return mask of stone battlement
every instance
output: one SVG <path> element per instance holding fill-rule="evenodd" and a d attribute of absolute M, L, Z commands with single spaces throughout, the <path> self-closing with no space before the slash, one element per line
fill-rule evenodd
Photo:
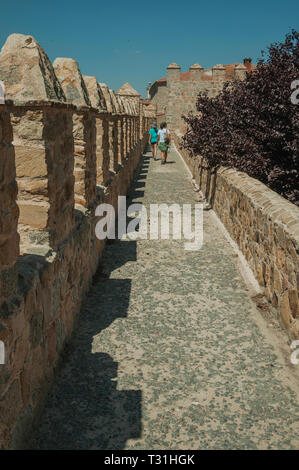
<path fill-rule="evenodd" d="M 244 80 L 247 74 L 252 72 L 256 66 L 251 64 L 251 58 L 246 58 L 243 63 L 236 63 L 228 65 L 218 64 L 208 69 L 204 69 L 201 65 L 197 64 L 192 65 L 187 72 L 181 73 L 181 67 L 175 63 L 171 63 L 167 68 L 167 76 L 154 82 L 148 89 L 149 98 L 157 107 L 157 113 L 164 116 L 163 120 L 166 120 L 169 128 L 173 131 L 185 132 L 185 124 L 181 117 L 182 115 L 186 115 L 190 112 L 197 113 L 196 107 L 197 97 L 199 93 L 203 93 L 210 97 L 214 97 L 221 92 L 225 83 L 234 80 Z"/>
<path fill-rule="evenodd" d="M 32 37 L 14 34 L 8 38 L 0 54 L 0 80 L 5 84 L 6 102 L 0 105 L 0 339 L 5 345 L 5 365 L 1 365 L 0 392 L 0 448 L 19 448 L 37 416 L 59 360 L 60 353 L 71 335 L 82 301 L 90 286 L 100 260 L 104 244 L 95 237 L 95 208 L 101 202 L 111 203 L 116 209 L 118 196 L 126 195 L 147 139 L 148 129 L 155 115 L 136 92 L 133 96 L 111 90 L 104 84 L 98 83 L 95 77 L 86 77 L 81 74 L 78 63 L 72 59 L 57 58 L 52 65 L 46 53 Z"/>

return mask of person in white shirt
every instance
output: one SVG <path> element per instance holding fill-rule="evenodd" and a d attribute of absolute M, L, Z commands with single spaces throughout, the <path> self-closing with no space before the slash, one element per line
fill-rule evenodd
<path fill-rule="evenodd" d="M 171 137 L 170 132 L 167 128 L 167 126 L 166 122 L 162 122 L 160 126 L 160 130 L 158 132 L 158 143 L 159 143 L 158 147 L 161 152 L 161 164 L 165 164 L 167 159 L 167 155 L 171 141 Z"/>

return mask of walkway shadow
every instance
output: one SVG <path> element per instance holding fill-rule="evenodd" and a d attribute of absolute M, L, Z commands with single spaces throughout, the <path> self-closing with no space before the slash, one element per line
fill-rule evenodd
<path fill-rule="evenodd" d="M 137 439 L 142 435 L 141 412 L 142 394 L 141 390 L 119 390 L 117 384 L 118 363 L 103 351 L 117 349 L 117 335 L 112 337 L 115 342 L 114 346 L 102 344 L 101 332 L 120 319 L 126 318 L 130 299 L 131 279 L 110 278 L 112 272 L 128 262 L 136 260 L 136 241 L 128 241 L 116 240 L 106 245 L 100 266 L 94 278 L 92 287 L 82 307 L 76 331 L 70 343 L 65 350 L 55 383 L 49 395 L 39 426 L 32 438 L 29 447 L 33 449 L 78 449 L 123 450 L 128 439 Z M 127 203 L 128 206 L 135 197 L 144 193 L 145 180 L 148 170 L 148 156 L 143 156 L 134 176 Z M 93 352 L 99 349 L 104 352 Z"/>
<path fill-rule="evenodd" d="M 144 196 L 144 192 L 145 184 L 145 180 L 148 174 L 151 157 L 147 156 L 148 155 L 143 155 L 141 160 L 135 172 L 132 184 L 127 196 L 128 204 L 131 204 L 136 199 L 142 198 Z"/>
<path fill-rule="evenodd" d="M 140 390 L 117 390 L 117 377 L 118 363 L 109 355 L 105 353 L 94 353 L 93 348 L 101 341 L 100 332 L 112 324 L 115 320 L 126 317 L 130 297 L 131 283 L 130 279 L 100 279 L 95 282 L 82 309 L 80 320 L 71 344 L 65 349 L 62 365 L 57 375 L 56 381 L 49 395 L 38 430 L 33 437 L 29 447 L 33 449 L 106 449 L 119 450 L 124 448 L 128 439 L 135 439 L 141 436 L 141 407 L 142 395 Z"/>
<path fill-rule="evenodd" d="M 94 278 L 92 287 L 82 307 L 76 331 L 70 343 L 65 350 L 55 383 L 49 395 L 39 426 L 32 438 L 29 447 L 33 449 L 88 449 L 119 450 L 124 448 L 128 439 L 138 439 L 141 435 L 141 410 L 142 394 L 141 390 L 119 390 L 117 384 L 118 363 L 109 355 L 104 352 L 93 352 L 102 341 L 100 333 L 121 318 L 126 318 L 130 298 L 131 286 L 131 279 L 110 279 L 111 273 L 127 262 L 136 260 L 136 242 L 117 240 L 106 245 L 101 264 Z M 130 193 L 128 197 L 128 205 L 137 196 L 144 193 L 145 180 L 148 170 L 148 158 L 144 155 L 135 173 Z M 116 343 L 113 347 L 117 348 L 117 337 L 115 339 Z M 105 345 L 101 345 L 101 350 L 105 349 Z M 111 344 L 106 347 L 111 351 Z"/>
<path fill-rule="evenodd" d="M 94 283 L 104 278 L 108 278 L 111 273 L 128 262 L 136 261 L 137 257 L 137 249 L 135 241 L 125 241 L 119 240 L 115 241 L 113 240 L 107 245 L 106 245 L 100 265 L 95 275 L 94 279 Z M 127 224 L 130 219 L 127 217 Z"/>

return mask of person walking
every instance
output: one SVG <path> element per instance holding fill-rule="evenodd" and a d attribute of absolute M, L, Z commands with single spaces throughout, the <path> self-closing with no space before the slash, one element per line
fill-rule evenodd
<path fill-rule="evenodd" d="M 165 164 L 167 160 L 167 155 L 169 148 L 171 144 L 171 137 L 170 132 L 167 128 L 167 124 L 166 122 L 162 122 L 160 126 L 160 130 L 158 132 L 158 147 L 161 152 L 161 164 Z"/>
<path fill-rule="evenodd" d="M 157 152 L 157 148 L 158 130 L 157 123 L 155 122 L 153 122 L 151 128 L 149 132 L 149 144 L 151 145 L 152 151 L 152 155 L 154 159 L 155 160 L 156 160 Z"/>

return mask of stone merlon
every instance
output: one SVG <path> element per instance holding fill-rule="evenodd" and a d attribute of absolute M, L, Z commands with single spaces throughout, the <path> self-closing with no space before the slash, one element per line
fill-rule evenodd
<path fill-rule="evenodd" d="M 99 86 L 103 94 L 105 100 L 106 108 L 109 113 L 111 113 L 115 112 L 111 97 L 108 86 L 104 83 L 99 83 Z"/>
<path fill-rule="evenodd" d="M 66 98 L 60 83 L 55 74 L 54 69 L 46 53 L 33 37 L 20 34 L 12 34 L 7 39 L 0 53 L 0 80 L 4 82 L 6 93 L 6 99 L 10 99 L 16 102 L 27 102 L 32 100 L 39 101 L 60 101 L 65 102 Z"/>
<path fill-rule="evenodd" d="M 127 81 L 117 92 L 117 94 L 123 96 L 140 96 L 140 95 Z"/>
<path fill-rule="evenodd" d="M 65 94 L 67 101 L 79 106 L 91 106 L 91 103 L 87 89 L 84 81 L 77 61 L 71 58 L 56 58 L 53 64 L 54 70 L 57 77 L 61 84 L 63 90 Z"/>
<path fill-rule="evenodd" d="M 89 96 L 91 103 L 92 106 L 100 111 L 107 111 L 107 109 L 104 95 L 102 90 L 95 76 L 89 76 L 83 75 L 84 80 Z"/>

